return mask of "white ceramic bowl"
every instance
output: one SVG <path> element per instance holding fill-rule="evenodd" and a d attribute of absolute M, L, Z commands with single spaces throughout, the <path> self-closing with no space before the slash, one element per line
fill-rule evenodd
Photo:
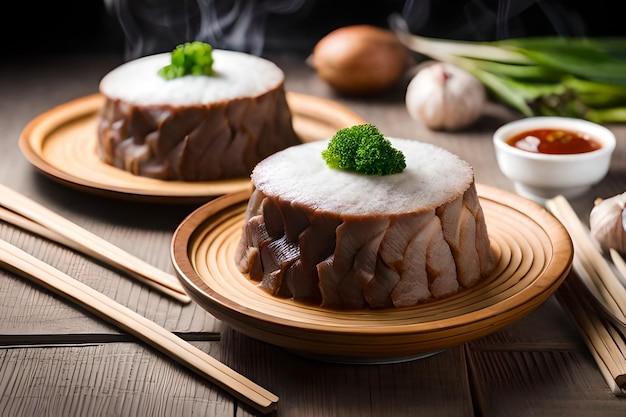
<path fill-rule="evenodd" d="M 616 145 L 615 135 L 606 127 L 581 119 L 562 117 L 549 117 L 530 117 L 510 122 L 497 129 L 493 136 L 496 158 L 502 173 L 513 182 L 517 193 L 542 204 L 548 199 L 560 195 L 570 199 L 580 196 L 605 177 L 609 169 L 612 154 Z M 524 151 L 505 142 L 508 138 L 524 131 L 542 128 L 552 128 L 584 133 L 588 134 L 602 145 L 600 149 L 589 152 L 573 154 L 548 154 Z"/>

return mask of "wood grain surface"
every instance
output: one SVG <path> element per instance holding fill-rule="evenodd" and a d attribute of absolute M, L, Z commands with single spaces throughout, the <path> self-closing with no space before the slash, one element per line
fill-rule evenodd
<path fill-rule="evenodd" d="M 194 302 L 184 306 L 83 255 L 0 222 L 0 237 L 182 337 L 280 397 L 276 416 L 358 417 L 363 416 L 462 416 L 509 417 L 526 416 L 623 417 L 626 413 L 626 399 L 612 395 L 567 310 L 552 296 L 527 315 L 493 333 L 421 360 L 385 365 L 344 365 L 317 361 L 243 335 L 218 320 Z M 252 416 L 258 413 L 221 390 L 95 316 L 12 273 L 0 269 L 0 416 L 234 416 Z M 0 66 L 0 181 L 159 268 L 174 274 L 170 253 L 171 238 L 178 225 L 200 205 L 195 203 L 175 205 L 107 198 L 62 185 L 41 174 L 22 154 L 17 143 L 24 128 L 37 116 L 63 103 L 96 93 L 99 79 L 123 60 L 119 56 L 79 55 L 13 60 Z M 433 143 L 458 154 L 474 167 L 477 182 L 513 192 L 512 184 L 499 172 L 491 143 L 491 133 L 502 124 L 519 116 L 491 102 L 476 125 L 460 133 L 431 132 L 408 117 L 402 97 L 411 74 L 392 90 L 378 97 L 350 97 L 337 95 L 305 65 L 303 56 L 279 55 L 270 57 L 286 71 L 286 90 L 333 100 L 381 129 L 387 136 L 411 138 Z M 608 177 L 587 193 L 570 203 L 585 222 L 596 197 L 609 197 L 626 190 L 626 126 L 610 126 L 619 140 Z"/>

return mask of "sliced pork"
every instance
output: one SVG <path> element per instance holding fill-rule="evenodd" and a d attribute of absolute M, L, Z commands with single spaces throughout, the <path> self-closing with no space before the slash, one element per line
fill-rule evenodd
<path fill-rule="evenodd" d="M 97 154 L 100 160 L 136 175 L 164 180 L 203 181 L 248 177 L 257 163 L 266 157 L 287 147 L 301 143 L 292 126 L 292 115 L 288 106 L 284 89 L 284 74 L 275 64 L 262 58 L 235 51 L 213 50 L 215 76 L 196 75 L 166 80 L 157 75 L 158 70 L 170 62 L 170 53 L 153 55 L 127 62 L 108 73 L 100 82 L 100 92 L 107 99 L 99 114 Z"/>
<path fill-rule="evenodd" d="M 372 176 L 327 168 L 320 152 L 328 146 L 326 141 L 303 144 L 276 153 L 257 164 L 251 176 L 255 188 L 249 204 L 241 239 L 235 257 L 239 269 L 272 294 L 332 309 L 396 308 L 411 307 L 433 300 L 442 299 L 474 285 L 487 277 L 495 265 L 486 226 L 471 167 L 455 155 L 435 146 L 411 140 L 391 139 L 393 145 L 405 154 L 407 167 L 402 173 L 386 176 Z"/>

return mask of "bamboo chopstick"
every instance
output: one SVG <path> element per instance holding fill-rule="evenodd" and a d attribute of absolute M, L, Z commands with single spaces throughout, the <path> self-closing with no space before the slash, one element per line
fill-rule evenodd
<path fill-rule="evenodd" d="M 618 306 L 610 295 L 608 295 L 605 287 L 601 285 L 597 284 L 599 278 L 591 276 L 581 263 L 579 258 L 575 255 L 573 263 L 573 269 L 577 274 L 579 279 L 591 297 L 594 304 L 605 316 L 610 318 L 613 323 L 620 326 L 620 328 L 626 328 L 626 324 L 620 320 L 621 313 Z"/>
<path fill-rule="evenodd" d="M 586 286 L 580 281 L 573 271 L 564 282 L 556 293 L 558 298 L 572 314 L 576 324 L 581 332 L 582 336 L 602 374 L 613 394 L 619 396 L 626 396 L 626 345 L 621 335 L 608 323 L 599 316 L 582 294 L 586 290 Z"/>
<path fill-rule="evenodd" d="M 265 414 L 276 409 L 278 397 L 177 336 L 160 326 L 75 279 L 5 241 L 0 239 L 0 261 L 10 269 L 64 297 L 140 339 L 186 367 L 216 384 L 237 398 Z"/>
<path fill-rule="evenodd" d="M 182 285 L 176 277 L 161 270 L 105 240 L 10 188 L 0 184 L 0 219 L 64 245 L 108 264 L 126 273 L 147 285 L 183 303 L 188 303 L 192 300 L 186 293 Z"/>
<path fill-rule="evenodd" d="M 591 237 L 588 228 L 584 226 L 567 200 L 560 195 L 546 201 L 546 207 L 561 221 L 572 237 L 574 248 L 574 256 L 579 258 L 581 265 L 601 291 L 607 305 L 612 306 L 611 310 L 619 321 L 626 324 L 626 289 L 615 274 L 608 262 L 600 252 Z"/>
<path fill-rule="evenodd" d="M 612 261 L 618 271 L 622 276 L 622 277 L 625 283 L 626 281 L 626 262 L 621 256 L 618 251 L 612 248 L 609 250 Z"/>
<path fill-rule="evenodd" d="M 557 293 L 561 301 L 571 312 L 604 378 L 614 394 L 619 396 L 626 395 L 626 343 L 623 338 L 626 334 L 626 290 L 591 237 L 588 229 L 581 221 L 565 197 L 558 196 L 546 201 L 545 205 L 561 222 L 571 235 L 574 248 L 574 258 L 572 271 Z"/>

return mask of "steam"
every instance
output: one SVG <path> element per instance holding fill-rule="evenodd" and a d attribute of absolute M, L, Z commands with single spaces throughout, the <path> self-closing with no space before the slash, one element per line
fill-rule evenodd
<path fill-rule="evenodd" d="M 306 4 L 316 4 L 314 0 L 103 0 L 108 12 L 118 20 L 126 39 L 125 54 L 128 59 L 171 50 L 181 43 L 197 40 L 209 43 L 215 48 L 241 51 L 261 56 L 264 46 L 266 25 L 269 14 L 286 15 L 299 11 Z M 441 2 L 433 0 L 405 0 L 401 14 L 413 33 L 440 36 L 456 39 L 479 40 L 503 39 L 513 37 L 531 36 L 534 28 L 540 27 L 550 33 L 565 36 L 585 36 L 585 26 L 581 13 L 549 0 L 460 0 Z M 324 2 L 329 19 L 337 18 L 338 23 L 342 16 L 335 16 L 332 2 Z M 323 21 L 320 25 L 327 25 L 330 21 Z"/>
<path fill-rule="evenodd" d="M 104 0 L 107 11 L 116 17 L 123 31 L 126 43 L 125 50 L 126 60 L 161 52 L 170 51 L 179 44 L 190 41 L 202 41 L 211 44 L 214 48 L 241 51 L 260 56 L 263 50 L 266 21 L 269 13 L 288 14 L 297 11 L 307 0 L 236 0 L 227 2 L 215 0 Z"/>
<path fill-rule="evenodd" d="M 446 4 L 444 12 L 445 19 L 436 15 L 438 6 L 442 6 L 443 2 L 438 3 L 433 0 L 406 0 L 402 14 L 412 32 L 418 33 L 428 29 L 428 25 L 435 21 L 445 21 L 448 32 L 436 34 L 454 39 L 485 40 L 504 39 L 514 37 L 533 36 L 531 27 L 538 23 L 530 16 L 535 16 L 543 21 L 537 26 L 542 26 L 543 32 L 564 36 L 586 36 L 584 20 L 579 13 L 562 5 L 544 0 L 472 0 L 465 2 L 457 2 L 453 5 Z M 453 14 L 448 12 L 454 10 Z"/>

